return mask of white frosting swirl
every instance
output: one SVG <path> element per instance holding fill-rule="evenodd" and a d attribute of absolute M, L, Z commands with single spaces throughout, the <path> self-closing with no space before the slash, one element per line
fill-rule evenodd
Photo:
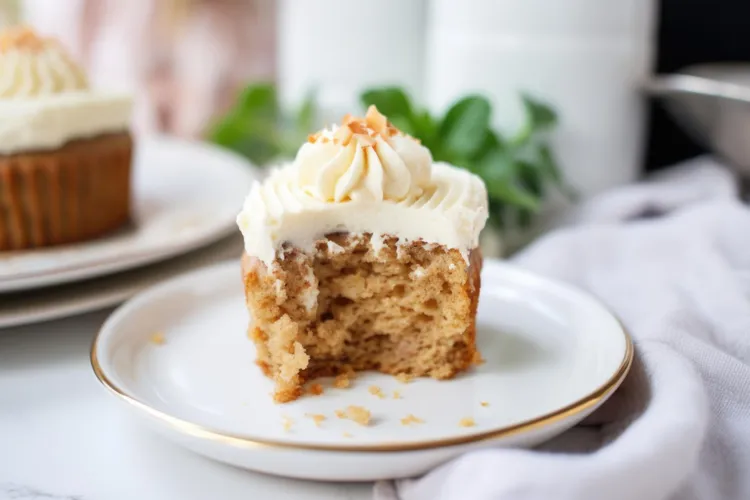
<path fill-rule="evenodd" d="M 372 106 L 363 120 L 349 119 L 340 127 L 318 133 L 299 149 L 294 165 L 299 171 L 299 183 L 312 196 L 325 201 L 341 202 L 348 200 L 399 201 L 413 195 L 418 195 L 430 183 L 431 153 L 416 140 L 402 134 L 392 127 L 388 127 L 384 117 Z"/>
<path fill-rule="evenodd" d="M 57 94 L 88 89 L 88 83 L 83 69 L 71 59 L 63 47 L 53 40 L 40 38 L 27 28 L 8 32 L 0 40 L 0 99 L 15 99 Z"/>
<path fill-rule="evenodd" d="M 399 134 L 391 134 L 392 143 L 383 139 L 383 145 L 363 147 L 360 141 L 351 141 L 346 144 L 332 142 L 333 130 L 316 135 L 300 150 L 295 161 L 271 172 L 265 180 L 254 185 L 238 218 L 238 224 L 243 234 L 247 253 L 271 265 L 282 242 L 288 242 L 305 249 L 312 249 L 314 242 L 330 232 L 373 233 L 375 241 L 384 235 L 397 236 L 400 242 L 420 240 L 460 250 L 468 259 L 468 251 L 478 246 L 478 238 L 488 216 L 487 191 L 481 179 L 465 170 L 443 163 L 432 163 L 430 153 L 414 140 Z M 349 152 L 351 146 L 360 151 L 371 149 L 370 157 L 356 159 L 357 151 Z M 367 182 L 370 169 L 378 170 L 382 175 L 372 176 L 377 182 Z"/>
<path fill-rule="evenodd" d="M 85 73 L 56 41 L 39 37 L 26 27 L 9 31 L 0 36 L 0 155 L 57 148 L 72 140 L 86 138 L 104 134 L 127 131 L 132 107 L 132 100 L 129 96 L 89 90 Z"/>

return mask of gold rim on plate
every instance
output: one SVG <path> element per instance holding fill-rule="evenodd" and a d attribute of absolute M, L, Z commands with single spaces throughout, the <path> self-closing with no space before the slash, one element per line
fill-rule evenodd
<path fill-rule="evenodd" d="M 474 434 L 436 440 L 406 443 L 386 443 L 375 445 L 330 445 L 294 443 L 257 438 L 220 431 L 173 416 L 155 408 L 129 394 L 107 377 L 100 365 L 97 354 L 97 346 L 102 329 L 99 330 L 92 344 L 90 358 L 93 371 L 101 383 L 112 393 L 120 399 L 160 421 L 175 430 L 193 437 L 215 441 L 234 446 L 248 448 L 271 448 L 305 450 L 347 452 L 389 452 L 422 450 L 490 441 L 526 432 L 555 423 L 580 413 L 600 403 L 616 390 L 629 372 L 634 356 L 633 343 L 622 322 L 618 321 L 626 343 L 626 352 L 618 369 L 607 382 L 586 396 L 553 412 L 509 426 Z"/>

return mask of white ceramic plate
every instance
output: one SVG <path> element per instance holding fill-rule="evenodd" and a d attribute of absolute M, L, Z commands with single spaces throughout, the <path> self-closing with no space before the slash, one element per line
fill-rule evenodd
<path fill-rule="evenodd" d="M 207 144 L 163 137 L 138 139 L 134 165 L 134 205 L 133 224 L 109 236 L 83 243 L 25 251 L 0 253 L 0 292 L 9 292 L 59 284 L 103 275 L 151 263 L 204 246 L 236 231 L 235 219 L 257 173 L 245 160 L 238 156 Z"/>
<path fill-rule="evenodd" d="M 106 321 L 92 347 L 92 365 L 99 379 L 132 410 L 159 431 L 196 452 L 239 467 L 293 477 L 335 481 L 370 480 L 417 475 L 467 450 L 490 446 L 532 446 L 574 425 L 600 405 L 618 386 L 629 369 L 633 354 L 631 342 L 617 319 L 592 297 L 567 285 L 553 282 L 498 262 L 488 261 L 484 270 L 478 321 L 478 339 L 486 364 L 449 382 L 420 379 L 404 385 L 390 376 L 372 373 L 361 374 L 349 389 L 335 389 L 325 380 L 323 396 L 308 396 L 287 405 L 273 404 L 270 395 L 272 385 L 254 364 L 254 346 L 246 337 L 247 323 L 238 264 L 231 263 L 193 273 L 155 287 L 122 306 Z M 352 404 L 371 410 L 374 422 L 367 428 L 335 417 L 334 412 Z M 399 421 L 411 413 L 425 422 L 406 426 Z M 327 417 L 318 428 L 306 414 L 321 414 Z M 388 396 L 382 400 L 367 391 L 374 384 Z M 475 427 L 458 426 L 462 418 L 474 418 Z M 282 421 L 286 415 L 295 422 L 287 433 Z M 163 345 L 151 341 L 154 334 L 164 335 Z M 393 390 L 401 392 L 401 399 L 393 399 Z"/>
<path fill-rule="evenodd" d="M 224 260 L 232 259 L 236 260 L 242 251 L 242 238 L 238 235 L 221 240 L 209 246 L 169 260 L 133 270 L 71 284 L 0 296 L 0 328 L 4 328 L 50 320 L 96 310 L 115 305 L 156 284 L 187 272 L 211 265 Z"/>

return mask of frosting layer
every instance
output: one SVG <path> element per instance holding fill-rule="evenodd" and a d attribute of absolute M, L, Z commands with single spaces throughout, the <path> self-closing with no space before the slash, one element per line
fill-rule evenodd
<path fill-rule="evenodd" d="M 428 150 L 390 125 L 375 109 L 371 108 L 364 119 L 345 118 L 341 127 L 314 134 L 300 150 L 294 162 L 273 170 L 264 182 L 255 182 L 236 221 L 244 237 L 246 252 L 271 266 L 282 243 L 288 242 L 305 250 L 312 250 L 316 241 L 332 232 L 373 233 L 372 241 L 382 241 L 382 235 L 398 236 L 400 243 L 421 240 L 461 251 L 467 260 L 470 250 L 478 246 L 480 233 L 488 217 L 487 189 L 481 179 L 467 171 L 444 163 L 434 163 Z"/>
<path fill-rule="evenodd" d="M 72 92 L 38 99 L 0 101 L 0 154 L 10 154 L 22 152 L 57 148 L 72 140 L 81 139 L 127 130 L 132 110 L 132 101 L 129 96 L 94 92 Z"/>
<path fill-rule="evenodd" d="M 420 193 L 408 196 L 400 201 L 361 199 L 338 203 L 324 201 L 310 194 L 299 183 L 299 170 L 293 163 L 273 171 L 265 181 L 254 185 L 238 218 L 238 224 L 243 234 L 247 253 L 258 258 L 270 266 L 281 243 L 288 242 L 306 250 L 312 250 L 314 242 L 328 233 L 342 231 L 357 233 L 371 232 L 376 237 L 384 235 L 397 236 L 401 242 L 421 240 L 460 250 L 467 258 L 469 250 L 478 246 L 478 236 L 487 219 L 487 194 L 483 182 L 473 174 L 444 163 L 432 164 L 431 181 Z"/>
<path fill-rule="evenodd" d="M 57 148 L 70 141 L 126 130 L 130 120 L 132 101 L 129 96 L 91 91 L 84 72 L 55 40 L 37 37 L 30 29 L 21 28 L 7 32 L 0 36 L 0 155 Z"/>

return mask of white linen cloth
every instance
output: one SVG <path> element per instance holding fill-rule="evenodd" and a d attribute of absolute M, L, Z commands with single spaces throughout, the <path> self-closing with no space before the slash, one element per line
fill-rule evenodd
<path fill-rule="evenodd" d="M 623 188 L 593 199 L 580 210 L 573 224 L 543 237 L 513 260 L 522 267 L 587 288 L 616 310 L 636 342 L 636 363 L 623 385 L 604 406 L 582 424 L 535 450 L 490 449 L 469 453 L 418 478 L 376 484 L 376 500 L 658 500 L 750 500 L 750 209 L 738 201 L 734 181 L 729 172 L 703 157 L 680 166 L 648 182 Z"/>

